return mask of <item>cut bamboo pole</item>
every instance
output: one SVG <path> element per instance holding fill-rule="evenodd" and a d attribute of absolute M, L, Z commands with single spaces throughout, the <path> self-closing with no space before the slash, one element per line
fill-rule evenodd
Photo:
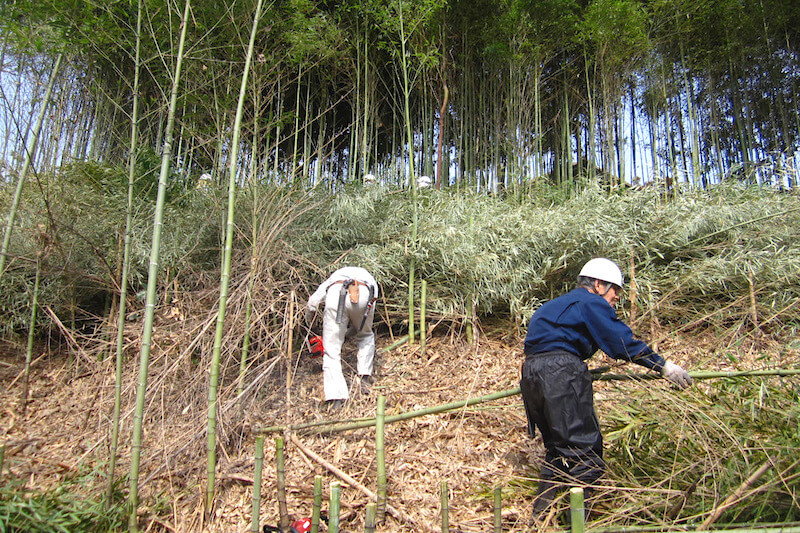
<path fill-rule="evenodd" d="M 344 472 L 339 469 L 305 446 L 293 433 L 290 438 L 292 443 L 304 454 L 324 467 L 336 476 L 342 481 L 352 487 L 360 491 L 373 501 L 377 501 L 377 495 L 372 491 Z M 399 520 L 406 522 L 414 526 L 414 530 L 427 531 L 431 529 L 418 524 L 412 517 L 406 515 L 402 512 L 386 502 L 386 512 Z"/>
<path fill-rule="evenodd" d="M 441 527 L 442 533 L 449 533 L 449 490 L 447 480 L 442 480 L 440 486 L 441 519 Z"/>
<path fill-rule="evenodd" d="M 377 505 L 374 503 L 370 503 L 366 505 L 365 524 L 365 533 L 374 533 L 376 529 L 376 521 Z"/>
<path fill-rule="evenodd" d="M 496 487 L 494 490 L 494 499 L 493 503 L 494 517 L 494 533 L 502 533 L 502 496 L 501 487 Z"/>
<path fill-rule="evenodd" d="M 376 417 L 376 458 L 377 480 L 377 512 L 376 516 L 378 523 L 383 522 L 386 513 L 387 493 L 387 482 L 385 466 L 385 448 L 384 444 L 385 412 L 385 396 L 381 395 L 378 399 Z"/>
<path fill-rule="evenodd" d="M 264 450 L 264 437 L 260 436 L 256 438 L 255 449 L 255 456 L 254 473 L 253 490 L 252 513 L 251 527 L 250 529 L 251 533 L 258 533 L 260 524 L 260 515 L 261 487 L 263 466 Z"/>
<path fill-rule="evenodd" d="M 340 501 L 341 484 L 337 481 L 330 482 L 330 497 L 329 510 L 328 533 L 338 533 L 339 529 Z M 285 527 L 281 529 L 285 531 Z"/>
<path fill-rule="evenodd" d="M 409 335 L 406 335 L 401 337 L 391 344 L 382 349 L 382 351 L 386 352 L 398 347 L 399 346 L 406 343 L 409 339 Z"/>
<path fill-rule="evenodd" d="M 471 406 L 520 394 L 519 387 L 481 396 L 394 415 L 385 416 L 384 423 L 392 423 L 425 415 L 440 413 Z M 273 426 L 254 430 L 256 434 L 273 433 L 287 431 L 301 431 L 305 430 L 331 433 L 376 426 L 376 418 L 361 418 L 343 422 L 339 421 L 324 421 L 284 426 Z M 689 373 L 692 378 L 698 380 L 724 378 L 755 377 L 776 376 L 786 377 L 800 375 L 800 369 L 777 369 L 773 370 L 725 371 L 698 371 Z M 601 381 L 621 381 L 661 379 L 661 375 L 654 372 L 649 373 L 614 374 L 606 373 L 593 373 L 593 379 Z"/>
<path fill-rule="evenodd" d="M 585 517 L 584 490 L 580 487 L 574 487 L 570 489 L 570 525 L 572 533 L 584 533 L 585 529 Z"/>
<path fill-rule="evenodd" d="M 314 490 L 312 508 L 312 521 L 310 533 L 318 533 L 319 531 L 321 511 L 322 493 L 322 476 L 316 475 L 314 479 Z"/>
<path fill-rule="evenodd" d="M 283 437 L 278 437 L 275 439 L 276 449 L 276 472 L 277 494 L 277 499 L 279 510 L 279 524 L 282 531 L 286 531 L 289 527 L 289 523 L 286 499 L 285 466 L 284 441 Z"/>

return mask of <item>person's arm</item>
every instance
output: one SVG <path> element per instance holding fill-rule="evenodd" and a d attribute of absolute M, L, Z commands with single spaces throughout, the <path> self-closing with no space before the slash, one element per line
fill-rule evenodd
<path fill-rule="evenodd" d="M 631 329 L 617 317 L 615 310 L 604 301 L 596 300 L 590 300 L 585 307 L 587 327 L 597 343 L 598 347 L 612 358 L 630 361 L 649 369 L 657 371 L 665 378 L 677 386 L 684 388 L 692 384 L 692 379 L 688 372 L 678 365 L 665 359 L 654 351 L 647 343 L 635 338 Z"/>

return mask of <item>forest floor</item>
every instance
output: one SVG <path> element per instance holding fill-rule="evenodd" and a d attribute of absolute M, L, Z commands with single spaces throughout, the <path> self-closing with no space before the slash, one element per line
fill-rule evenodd
<path fill-rule="evenodd" d="M 140 521 L 148 531 L 246 532 L 251 522 L 254 467 L 254 429 L 270 426 L 375 416 L 378 395 L 387 397 L 387 415 L 467 399 L 517 387 L 522 359 L 520 334 L 500 331 L 481 335 L 479 341 L 470 346 L 459 336 L 448 334 L 432 337 L 423 355 L 419 343 L 383 350 L 396 339 L 385 333 L 378 340 L 375 383 L 368 393 L 353 390 L 352 398 L 340 411 L 330 412 L 323 404 L 321 364 L 316 360 L 300 357 L 287 395 L 285 372 L 278 372 L 256 400 L 239 409 L 220 409 L 217 495 L 212 521 L 202 524 L 206 458 L 202 400 L 189 400 L 200 393 L 159 387 L 156 376 L 146 409 L 141 485 Z M 501 487 L 503 531 L 527 531 L 535 479 L 543 453 L 540 438 L 530 439 L 519 395 L 466 408 L 386 425 L 385 438 L 389 504 L 397 510 L 388 516 L 379 531 L 441 531 L 441 482 L 449 484 L 450 531 L 485 532 L 493 528 L 493 490 Z M 36 357 L 32 366 L 27 410 L 20 410 L 24 381 L 24 357 L 0 349 L 0 381 L 3 385 L 0 437 L 6 448 L 4 474 L 26 479 L 28 488 L 45 489 L 65 479 L 86 476 L 85 491 L 100 496 L 107 463 L 114 390 L 113 361 L 90 365 L 85 354 Z M 327 511 L 329 483 L 338 479 L 314 454 L 374 492 L 376 464 L 374 427 L 330 434 L 286 433 L 287 512 L 296 520 L 311 515 L 315 475 L 323 476 L 323 511 Z M 666 337 L 657 348 L 663 355 L 690 369 L 713 370 L 713 339 Z M 260 524 L 278 525 L 274 436 L 270 434 L 266 440 Z M 129 470 L 129 443 L 137 364 L 133 356 L 125 368 L 123 419 L 118 475 L 124 478 Z M 340 531 L 362 531 L 368 496 L 342 481 Z M 348 341 L 344 354 L 348 381 L 353 377 L 355 349 Z M 597 411 L 602 422 L 604 391 L 615 383 L 596 382 Z M 597 353 L 589 366 L 613 364 L 610 359 Z M 642 382 L 641 387 L 668 387 L 662 380 Z M 642 372 L 641 366 L 627 365 L 617 371 Z"/>

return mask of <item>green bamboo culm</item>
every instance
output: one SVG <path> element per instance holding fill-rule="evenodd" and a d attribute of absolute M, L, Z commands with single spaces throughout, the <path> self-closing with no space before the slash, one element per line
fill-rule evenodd
<path fill-rule="evenodd" d="M 114 400 L 107 480 L 105 505 L 110 505 L 113 493 L 119 436 L 121 406 L 122 372 L 124 349 L 124 330 L 126 311 L 127 289 L 129 275 L 132 234 L 134 185 L 136 172 L 136 154 L 138 138 L 139 102 L 138 96 L 142 13 L 142 0 L 138 0 L 134 72 L 133 96 L 131 122 L 131 134 L 130 149 L 128 155 L 128 182 L 125 231 L 124 235 L 122 273 L 119 284 L 120 288 L 119 307 L 117 321 Z"/>
<path fill-rule="evenodd" d="M 374 533 L 376 530 L 376 519 L 377 507 L 376 503 L 372 502 L 367 504 L 365 514 L 365 533 Z"/>
<path fill-rule="evenodd" d="M 284 532 L 289 528 L 289 521 L 287 508 L 286 495 L 285 464 L 284 441 L 283 437 L 277 437 L 275 440 L 276 452 L 276 471 L 277 499 L 279 511 L 279 523 L 280 527 Z"/>
<path fill-rule="evenodd" d="M 574 487 L 570 489 L 570 521 L 572 533 L 584 533 L 585 529 L 585 517 L 584 494 L 583 488 L 579 487 Z"/>
<path fill-rule="evenodd" d="M 328 525 L 328 533 L 338 533 L 339 529 L 340 509 L 340 498 L 341 486 L 338 481 L 333 481 L 330 485 L 329 520 Z"/>
<path fill-rule="evenodd" d="M 220 294 L 216 325 L 216 331 L 209 378 L 207 437 L 207 476 L 206 499 L 206 513 L 210 518 L 214 500 L 216 461 L 217 398 L 222 341 L 224 334 L 225 313 L 229 288 L 234 230 L 236 180 L 238 165 L 238 156 L 241 127 L 248 77 L 252 60 L 255 39 L 261 14 L 262 0 L 257 1 L 241 82 L 229 157 L 228 204 L 224 253 L 220 285 Z"/>
<path fill-rule="evenodd" d="M 321 512 L 322 496 L 322 476 L 316 475 L 314 479 L 314 490 L 312 508 L 312 520 L 310 533 L 318 533 L 319 529 Z"/>
<path fill-rule="evenodd" d="M 137 516 L 139 471 L 142 443 L 144 409 L 148 370 L 156 303 L 160 253 L 160 243 L 164 214 L 166 191 L 172 156 L 173 134 L 177 104 L 177 95 L 182 65 L 186 32 L 189 18 L 190 0 L 186 0 L 182 21 L 173 81 L 170 96 L 167 123 L 165 127 L 156 204 L 155 208 L 146 297 L 136 401 L 134 413 L 132 442 L 131 447 L 131 467 L 129 479 L 129 531 L 134 532 L 138 530 Z"/>
<path fill-rule="evenodd" d="M 22 168 L 20 171 L 9 211 L 2 243 L 0 247 L 0 279 L 2 279 L 5 269 L 12 231 L 22 194 L 23 187 L 35 152 L 42 125 L 46 114 L 46 110 L 49 105 L 54 84 L 61 65 L 63 54 L 59 54 L 56 59 L 39 109 L 39 113 L 36 122 L 26 145 Z"/>
<path fill-rule="evenodd" d="M 41 257 L 37 257 L 34 283 L 31 306 L 31 313 L 29 323 L 24 372 L 24 381 L 22 402 L 21 409 L 21 416 L 24 417 L 26 412 L 29 394 L 30 367 L 32 363 L 33 349 L 36 328 L 35 327 L 38 305 L 39 290 L 41 273 L 41 269 L 40 265 Z"/>
<path fill-rule="evenodd" d="M 416 174 L 414 151 L 414 141 L 411 124 L 410 102 L 411 84 L 409 77 L 409 67 L 406 52 L 406 42 L 408 38 L 405 32 L 403 13 L 404 4 L 398 3 L 398 16 L 400 32 L 401 52 L 401 68 L 403 76 L 404 116 L 408 146 L 407 153 L 409 165 L 409 181 L 412 204 L 412 227 L 410 247 L 411 251 L 408 279 L 408 310 L 409 344 L 413 344 L 415 339 L 414 324 L 414 314 L 415 255 L 417 251 L 418 213 L 418 192 L 416 180 Z"/>
<path fill-rule="evenodd" d="M 376 454 L 377 488 L 376 493 L 377 503 L 377 521 L 382 523 L 385 517 L 387 498 L 387 482 L 385 464 L 385 448 L 384 444 L 385 422 L 385 396 L 382 395 L 378 397 L 376 416 Z"/>
<path fill-rule="evenodd" d="M 520 394 L 520 388 L 518 387 L 477 397 L 387 416 L 384 417 L 384 423 L 392 423 L 417 417 L 459 409 Z M 376 418 L 363 418 L 345 422 L 335 421 L 328 421 L 298 424 L 287 426 L 275 426 L 258 429 L 256 433 L 272 433 L 290 430 L 294 431 L 311 430 L 319 432 L 331 433 L 371 427 L 376 425 Z M 775 369 L 773 370 L 738 371 L 698 371 L 689 373 L 693 379 L 741 378 L 763 376 L 775 376 L 784 377 L 800 375 L 800 369 Z M 657 379 L 661 379 L 661 375 L 656 373 L 640 374 L 605 374 L 593 372 L 593 379 L 604 381 L 623 381 Z"/>
<path fill-rule="evenodd" d="M 255 451 L 254 472 L 252 506 L 251 533 L 258 533 L 260 530 L 260 515 L 261 489 L 263 469 L 264 449 L 264 437 L 260 436 L 256 438 Z"/>
<path fill-rule="evenodd" d="M 449 533 L 449 489 L 447 480 L 442 480 L 440 486 L 441 519 L 441 527 L 442 533 Z"/>
<path fill-rule="evenodd" d="M 427 293 L 427 281 L 422 279 L 421 283 L 420 306 L 420 347 L 421 355 L 425 356 L 426 340 L 427 331 L 426 324 L 426 315 Z"/>
<path fill-rule="evenodd" d="M 496 487 L 493 492 L 494 499 L 493 503 L 494 519 L 493 526 L 494 524 L 494 533 L 502 533 L 502 492 L 501 487 Z"/>

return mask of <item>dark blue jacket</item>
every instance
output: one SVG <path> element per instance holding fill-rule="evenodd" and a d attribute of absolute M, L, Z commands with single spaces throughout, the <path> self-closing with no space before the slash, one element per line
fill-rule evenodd
<path fill-rule="evenodd" d="M 584 288 L 577 288 L 542 305 L 531 317 L 524 345 L 525 355 L 561 350 L 574 354 L 584 360 L 589 358 L 599 349 L 612 358 L 632 361 L 647 368 L 660 371 L 666 361 L 651 349 L 645 342 L 635 339 L 630 328 L 618 318 L 614 309 L 602 296 L 590 292 Z"/>

